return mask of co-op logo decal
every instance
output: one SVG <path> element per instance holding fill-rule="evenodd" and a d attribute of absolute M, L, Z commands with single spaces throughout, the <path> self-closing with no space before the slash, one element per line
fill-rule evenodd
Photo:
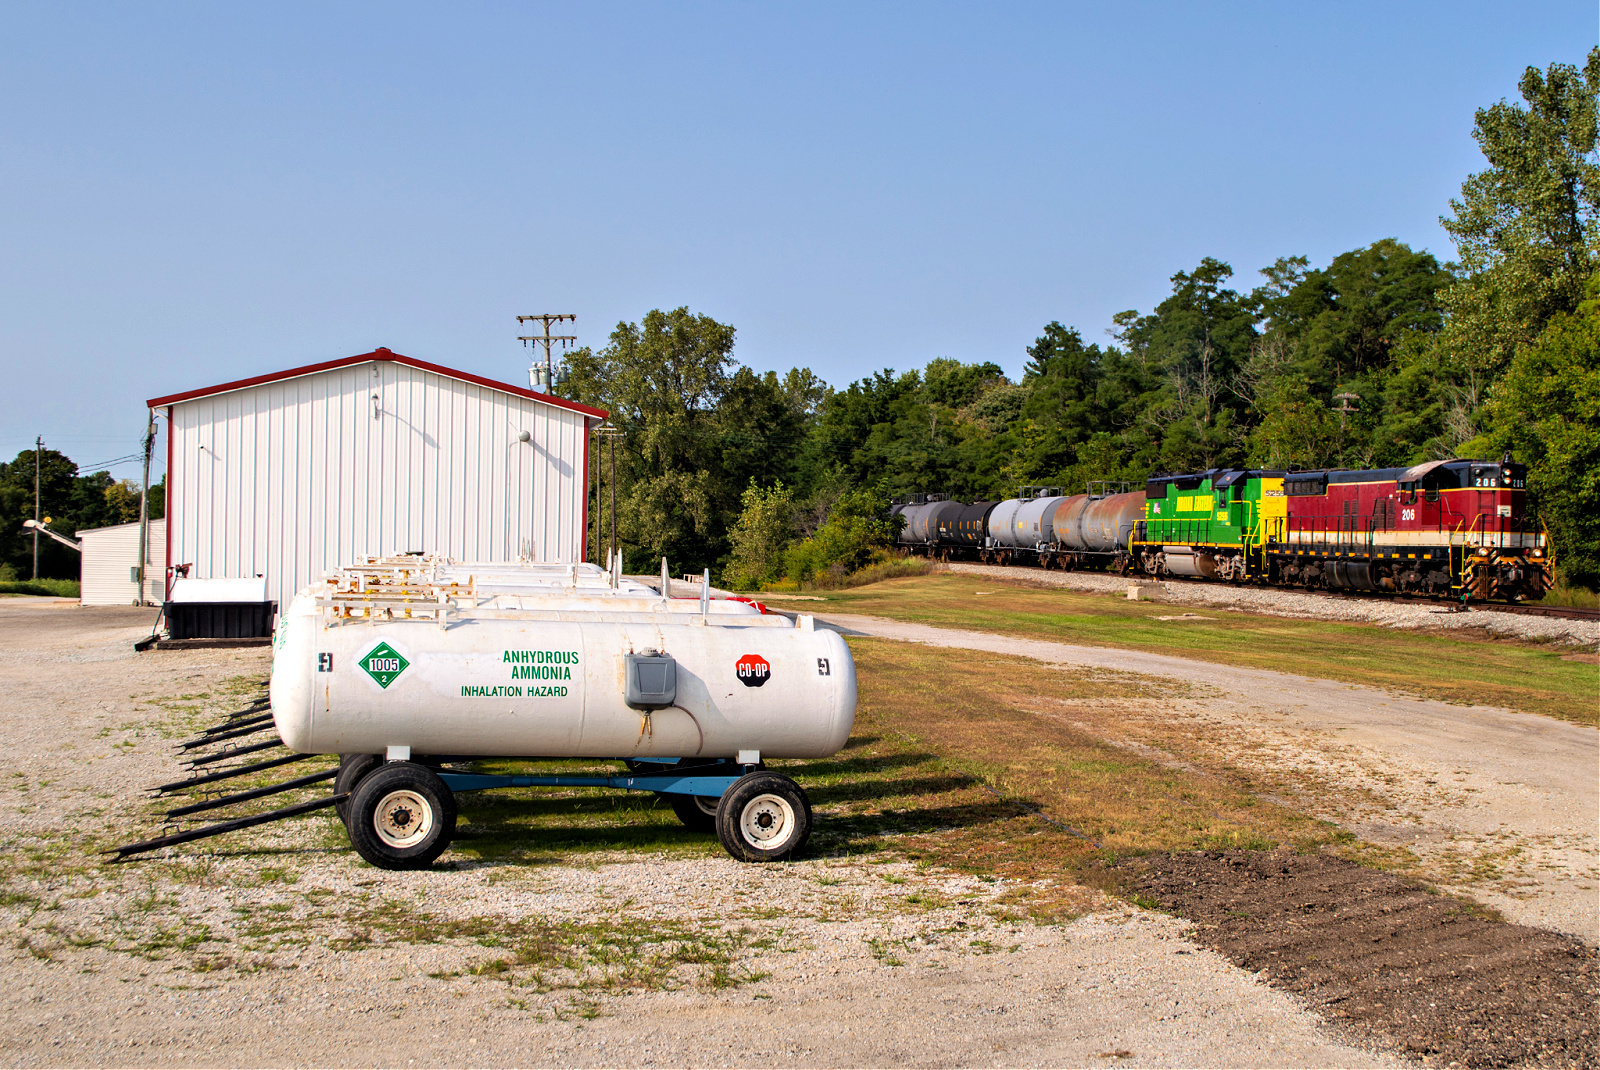
<path fill-rule="evenodd" d="M 377 646 L 360 660 L 359 665 L 382 688 L 386 689 L 410 664 L 401 654 L 384 641 Z"/>
<path fill-rule="evenodd" d="M 736 668 L 738 677 L 743 684 L 748 687 L 759 687 L 765 684 L 771 675 L 771 668 L 769 662 L 759 655 L 751 654 L 746 654 L 737 661 Z"/>

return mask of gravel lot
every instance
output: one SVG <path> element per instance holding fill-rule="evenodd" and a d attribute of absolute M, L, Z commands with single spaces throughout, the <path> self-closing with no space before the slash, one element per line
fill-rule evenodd
<path fill-rule="evenodd" d="M 1037 926 L 1010 915 L 1003 885 L 870 857 L 752 868 L 719 858 L 589 853 L 528 866 L 464 865 L 423 873 L 381 874 L 341 847 L 328 817 L 268 827 L 123 866 L 100 865 L 91 849 L 153 832 L 140 788 L 174 776 L 172 741 L 232 709 L 268 668 L 264 651 L 132 652 L 131 642 L 149 631 L 150 611 L 85 609 L 44 600 L 0 600 L 0 738 L 13 767 L 0 790 L 0 842 L 8 859 L 0 892 L 1 959 L 12 994 L 0 1012 L 0 1059 L 10 1065 L 736 1065 L 1401 1065 L 1331 1037 L 1301 1003 L 1183 937 L 1184 923 L 1082 893 L 1085 915 L 1065 926 Z"/>
<path fill-rule="evenodd" d="M 1391 602 L 1380 598 L 1361 598 L 1183 580 L 1146 583 L 1159 590 L 1158 599 L 1176 604 L 1192 604 L 1246 612 L 1252 611 L 1287 617 L 1371 622 L 1394 628 L 1433 629 L 1482 629 L 1498 636 L 1576 644 L 1594 648 L 1600 645 L 1600 621 L 1567 619 L 1491 611 L 1455 612 L 1441 605 Z M 955 572 L 967 572 L 1087 591 L 1124 593 L 1132 580 L 1126 577 L 1094 572 L 1063 572 L 1033 568 L 960 563 L 939 566 Z"/>

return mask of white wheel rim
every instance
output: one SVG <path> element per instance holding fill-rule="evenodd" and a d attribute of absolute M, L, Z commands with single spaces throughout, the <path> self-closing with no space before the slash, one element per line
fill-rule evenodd
<path fill-rule="evenodd" d="M 417 792 L 407 789 L 390 792 L 381 799 L 374 813 L 373 823 L 376 833 L 388 847 L 402 849 L 411 847 L 425 840 L 431 832 L 435 822 L 434 813 L 428 801 Z"/>
<path fill-rule="evenodd" d="M 740 831 L 747 842 L 757 848 L 770 849 L 782 843 L 790 834 L 796 823 L 794 811 L 790 803 L 780 796 L 768 793 L 756 797 L 746 804 L 740 816 Z"/>
<path fill-rule="evenodd" d="M 720 797 L 700 796 L 692 796 L 694 802 L 700 811 L 705 815 L 714 817 L 718 811 L 718 806 L 720 801 Z"/>

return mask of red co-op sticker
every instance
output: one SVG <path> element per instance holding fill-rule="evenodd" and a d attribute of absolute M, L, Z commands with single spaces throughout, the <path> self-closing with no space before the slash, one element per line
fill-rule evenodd
<path fill-rule="evenodd" d="M 766 659 L 758 655 L 746 654 L 737 661 L 736 668 L 738 677 L 743 684 L 748 687 L 759 687 L 765 685 L 771 674 L 770 665 Z"/>

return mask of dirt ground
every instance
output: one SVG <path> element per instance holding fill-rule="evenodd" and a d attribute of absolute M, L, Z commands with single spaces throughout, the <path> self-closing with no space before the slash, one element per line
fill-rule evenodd
<path fill-rule="evenodd" d="M 1098 667 L 1210 685 L 1202 697 L 1172 703 L 1166 714 L 1189 725 L 1187 745 L 1252 773 L 1263 791 L 1401 854 L 1429 882 L 1501 910 L 1507 920 L 1575 935 L 1593 946 L 1600 936 L 1600 734 L 1591 728 L 1536 715 L 1480 706 L 1458 706 L 1330 681 L 1138 652 L 1029 640 L 865 617 L 829 613 L 827 621 L 847 632 L 935 645 L 1026 656 L 1048 664 Z"/>
<path fill-rule="evenodd" d="M 175 777 L 174 742 L 244 703 L 267 672 L 265 651 L 132 652 L 152 614 L 0 599 L 0 741 L 11 760 L 0 791 L 0 952 L 10 996 L 0 1008 L 0 1061 L 10 1065 L 815 1065 L 1400 1066 L 1397 1054 L 1331 1034 L 1301 1000 L 1185 936 L 1188 922 L 1084 894 L 1084 915 L 1066 925 L 1034 925 L 1007 909 L 1005 884 L 871 856 L 745 867 L 715 853 L 557 852 L 532 865 L 453 863 L 423 873 L 381 874 L 355 858 L 326 814 L 121 865 L 101 864 L 95 850 L 155 832 L 142 788 Z"/>
<path fill-rule="evenodd" d="M 1405 880 L 1326 855 L 1236 851 L 1184 853 L 1129 862 L 1141 894 L 1197 923 L 1196 939 L 1288 991 L 1302 995 L 1330 1021 L 1361 1035 L 1398 1040 L 1402 1051 L 1430 1065 L 1595 1067 L 1600 1026 L 1600 955 L 1577 939 L 1546 930 L 1497 922 Z"/>

